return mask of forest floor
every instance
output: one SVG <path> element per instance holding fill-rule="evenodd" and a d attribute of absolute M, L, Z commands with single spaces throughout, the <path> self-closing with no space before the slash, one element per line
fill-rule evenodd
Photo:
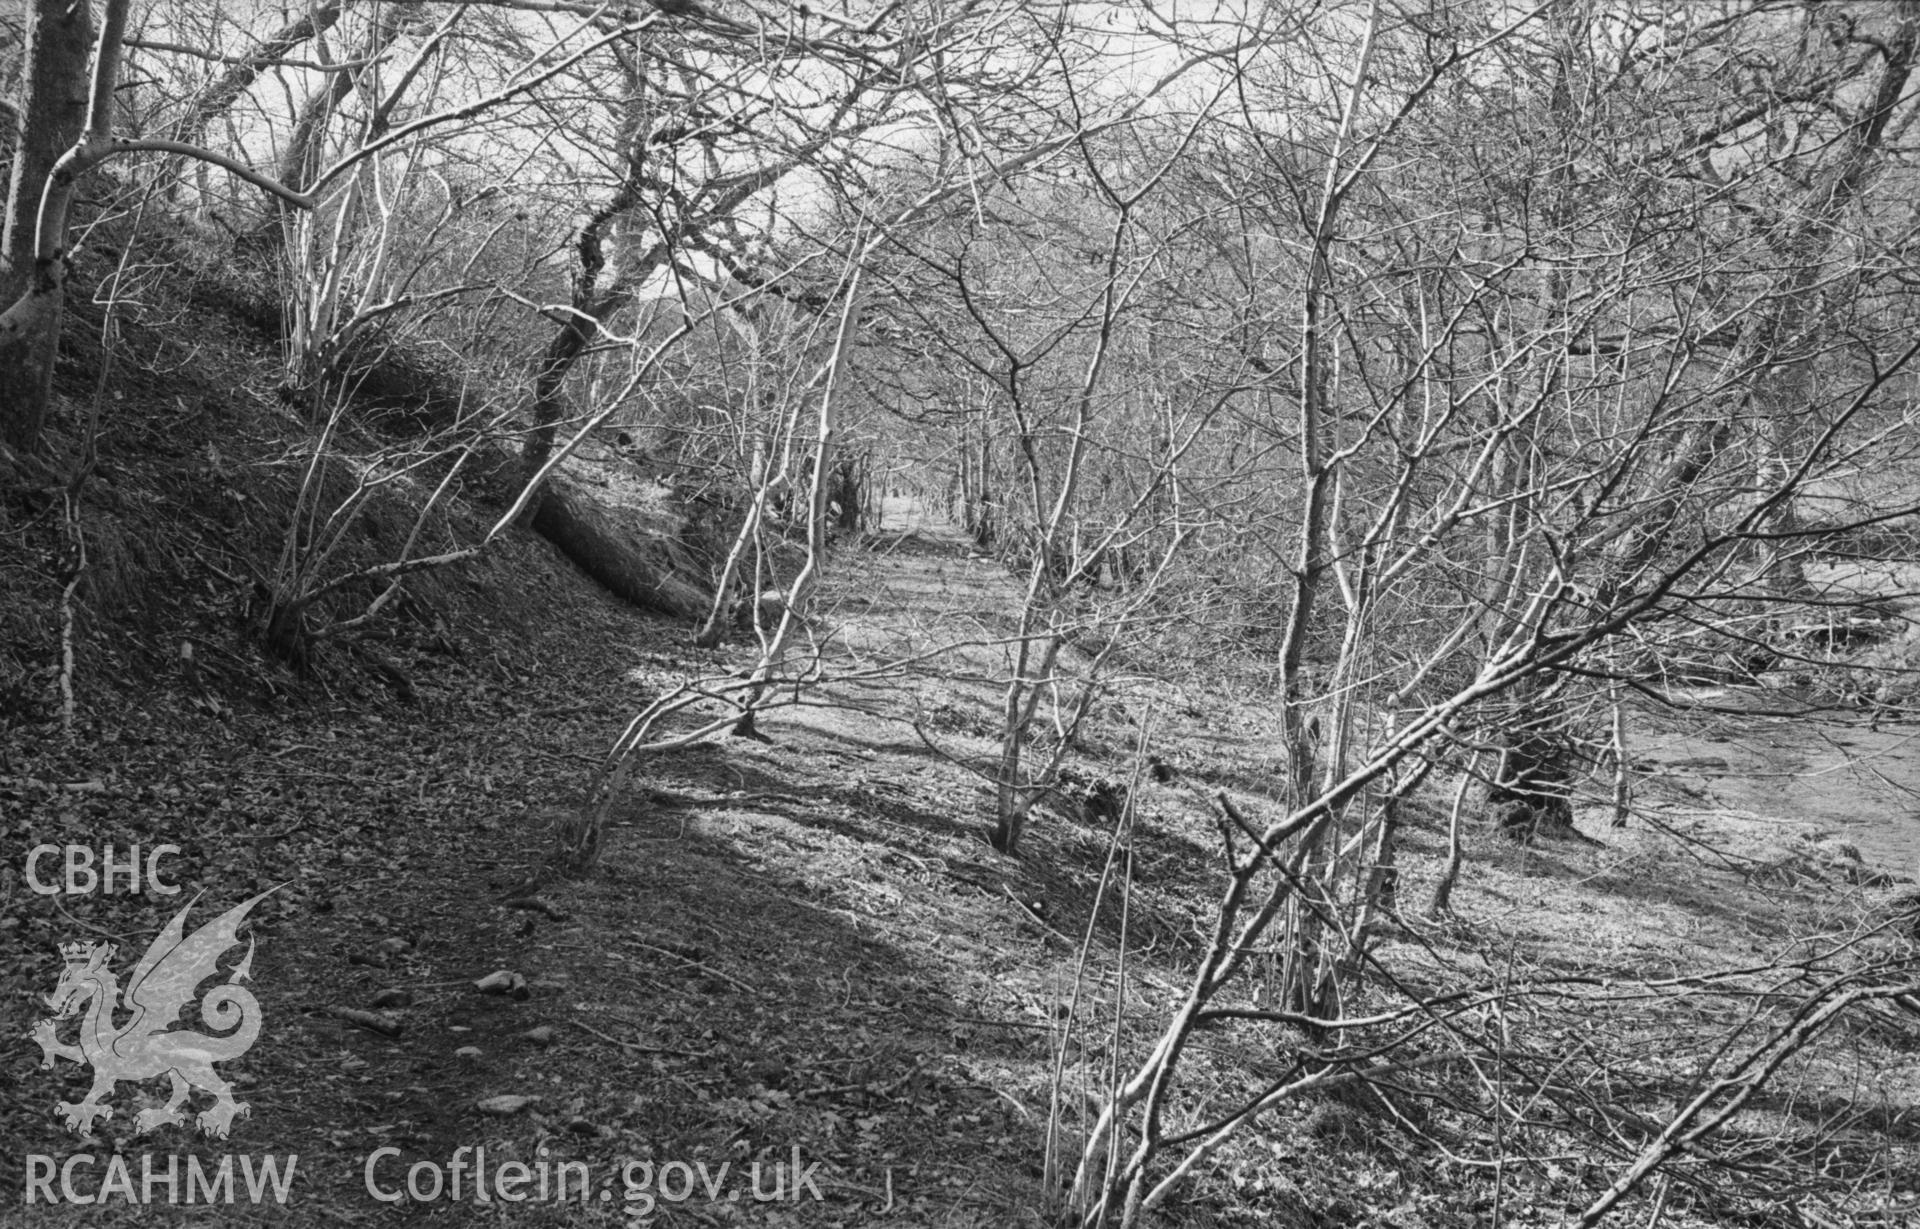
<path fill-rule="evenodd" d="M 515 1225 L 1017 1226 L 1053 1223 L 1049 1142 L 1070 1168 L 1120 1020 L 1120 1059 L 1136 1057 L 1182 992 L 1225 877 L 1211 797 L 1222 791 L 1259 816 L 1275 807 L 1277 733 L 1250 670 L 1164 679 L 1141 667 L 1094 717 L 1075 765 L 1089 774 L 1134 781 L 1133 888 L 1125 913 L 1100 887 L 1114 835 L 1064 808 L 1038 811 L 1018 859 L 990 848 L 980 764 L 993 748 L 1003 637 L 1019 600 L 1011 578 L 948 527 L 894 503 L 878 531 L 838 548 L 819 630 L 844 671 L 941 643 L 969 646 L 761 718 L 765 740 L 721 739 L 651 759 L 620 800 L 596 873 L 508 900 L 547 855 L 552 823 L 578 808 L 602 752 L 640 706 L 681 677 L 748 665 L 750 645 L 694 651 L 683 627 L 624 609 L 531 539 L 515 539 L 445 590 L 441 642 L 388 648 L 410 683 L 296 682 L 234 650 L 191 672 L 130 665 L 104 636 L 82 643 L 78 728 L 16 722 L 0 747 L 0 977 L 0 1220 L 7 1224 L 369 1225 L 406 1221 Z M 1403 848 L 1406 915 L 1379 944 L 1380 963 L 1430 985 L 1551 970 L 1633 980 L 1780 961 L 1862 927 L 1915 873 L 1920 728 L 1841 716 L 1679 715 L 1642 708 L 1635 714 L 1636 815 L 1611 829 L 1600 782 L 1578 818 L 1595 843 L 1514 846 L 1471 825 L 1452 919 L 1419 917 L 1445 853 L 1445 799 L 1415 809 Z M 221 1066 L 251 1110 L 222 1141 L 170 1127 L 135 1136 L 134 1113 L 165 1095 L 158 1081 L 121 1084 L 88 1138 L 65 1133 L 51 1111 L 87 1087 L 80 1064 L 44 1071 L 29 1035 L 61 970 L 58 943 L 111 939 L 125 967 L 190 899 L 193 925 L 270 888 L 253 914 L 251 980 L 266 1022 L 255 1046 Z M 1156 1222 L 1179 1226 L 1552 1224 L 1585 1203 L 1631 1155 L 1599 1147 L 1578 1162 L 1518 1161 L 1499 1173 L 1460 1157 L 1473 1138 L 1311 1098 L 1278 1109 L 1200 1172 Z M 1886 1225 L 1917 1212 L 1920 1082 L 1910 1029 L 1797 1079 L 1764 1114 L 1791 1119 L 1795 1097 L 1851 1099 L 1862 1121 L 1825 1143 L 1861 1154 Z M 139 1190 L 142 1158 L 299 1158 L 285 1203 L 182 1208 L 25 1203 L 31 1158 L 82 1154 L 77 1189 L 96 1191 L 123 1153 Z M 22 874 L 31 845 L 179 845 L 159 870 L 180 896 L 36 895 Z M 416 1161 L 451 1169 L 484 1150 L 484 1165 L 583 1163 L 591 1192 L 523 1203 L 401 1197 Z M 1680 995 L 1588 1027 L 1671 1063 L 1674 1078 L 1644 1111 L 1671 1110 L 1708 1057 L 1697 1008 Z M 1201 1040 L 1193 1077 L 1214 1093 L 1255 1087 L 1284 1068 L 1282 1047 L 1249 1031 L 1225 1030 Z M 1837 833 L 1860 849 L 1866 871 L 1811 851 Z M 1170 784 L 1137 777 L 1147 746 L 1179 770 Z M 1666 1224 L 1713 1221 L 1680 1190 Z M 474 983 L 502 970 L 508 993 L 482 993 Z"/>

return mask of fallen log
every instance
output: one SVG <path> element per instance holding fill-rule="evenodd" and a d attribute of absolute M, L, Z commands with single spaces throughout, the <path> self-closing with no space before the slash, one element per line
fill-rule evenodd
<path fill-rule="evenodd" d="M 604 588 L 637 607 L 676 617 L 703 617 L 711 603 L 711 596 L 693 579 L 704 571 L 681 540 L 682 525 L 666 512 L 644 505 L 604 503 L 563 477 L 549 476 L 531 527 Z"/>

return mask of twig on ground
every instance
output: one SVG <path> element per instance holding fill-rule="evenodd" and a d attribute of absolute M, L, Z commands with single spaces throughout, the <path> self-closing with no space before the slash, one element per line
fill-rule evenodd
<path fill-rule="evenodd" d="M 536 897 L 518 897 L 502 902 L 509 908 L 526 910 L 541 913 L 553 920 L 563 922 L 570 920 L 570 915 L 546 900 Z"/>
<path fill-rule="evenodd" d="M 694 968 L 724 981 L 745 992 L 751 993 L 755 990 L 751 985 L 732 975 L 716 969 L 702 961 L 692 958 L 668 948 L 655 945 L 636 940 L 628 940 L 631 945 L 677 959 Z"/>
<path fill-rule="evenodd" d="M 635 1053 L 665 1054 L 698 1059 L 711 1058 L 711 1052 L 697 1052 L 667 1047 L 649 1046 L 620 1039 L 602 1031 L 578 1019 L 570 1021 L 577 1027 L 596 1037 Z"/>

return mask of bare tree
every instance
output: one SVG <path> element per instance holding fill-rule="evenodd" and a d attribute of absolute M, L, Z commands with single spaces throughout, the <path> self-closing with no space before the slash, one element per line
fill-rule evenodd
<path fill-rule="evenodd" d="M 1289 211 L 1249 209 L 1224 175 L 1207 180 L 1258 229 L 1216 249 L 1264 283 L 1303 287 L 1290 395 L 1302 413 L 1286 444 L 1302 464 L 1248 536 L 1291 540 L 1279 680 L 1291 678 L 1288 786 L 1275 817 L 1221 796 L 1230 873 L 1211 941 L 1189 989 L 1093 1128 L 1076 1190 L 1089 1223 L 1135 1223 L 1235 1131 L 1273 1107 L 1331 1081 L 1407 1075 L 1425 1058 L 1375 1030 L 1395 1013 L 1437 1011 L 1432 1000 L 1390 1004 L 1362 993 L 1372 925 L 1393 903 L 1392 845 L 1400 800 L 1438 769 L 1456 777 L 1455 823 L 1475 772 L 1533 828 L 1552 809 L 1570 819 L 1578 706 L 1604 699 L 1608 673 L 1647 685 L 1616 644 L 1623 632 L 1656 641 L 1693 626 L 1738 643 L 1757 595 L 1781 597 L 1779 553 L 1807 531 L 1779 518 L 1809 482 L 1896 430 L 1912 409 L 1893 393 L 1916 352 L 1911 337 L 1862 318 L 1845 348 L 1807 349 L 1773 350 L 1779 310 L 1841 276 L 1820 258 L 1817 278 L 1736 223 L 1750 162 L 1721 150 L 1710 175 L 1688 180 L 1670 174 L 1792 104 L 1779 94 L 1635 101 L 1646 127 L 1591 113 L 1609 73 L 1650 90 L 1705 79 L 1673 65 L 1751 55 L 1791 26 L 1785 9 L 1739 6 L 1668 29 L 1656 55 L 1611 54 L 1644 30 L 1627 11 L 1560 3 L 1478 27 L 1459 13 L 1395 20 L 1377 6 L 1319 30 L 1316 62 L 1279 55 L 1247 63 L 1242 132 L 1221 139 L 1238 161 L 1269 144 L 1267 201 L 1289 202 Z M 1872 183 L 1874 127 L 1902 122 L 1910 14 L 1878 7 L 1837 62 L 1845 106 L 1821 109 L 1833 176 L 1791 208 L 1792 228 Z M 1236 1021 L 1301 1037 L 1296 1067 L 1257 1095 L 1214 1102 L 1178 1078 L 1196 1026 Z M 1786 352 L 1806 360 L 1822 393 L 1802 427 L 1782 432 L 1777 401 L 1754 396 Z M 1691 127 L 1677 144 L 1661 122 L 1684 100 Z M 1344 105 L 1313 130 L 1303 117 L 1334 96 Z M 1907 993 L 1885 970 L 1871 970 L 1873 993 Z M 1638 1182 L 1665 1152 L 1655 1148 L 1623 1181 Z M 1337 71 L 1341 87 L 1285 87 Z M 1290 117 L 1285 141 L 1268 135 L 1275 115 Z"/>

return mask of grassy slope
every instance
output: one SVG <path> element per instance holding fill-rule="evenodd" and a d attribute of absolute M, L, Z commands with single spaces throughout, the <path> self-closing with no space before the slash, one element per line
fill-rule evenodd
<path fill-rule="evenodd" d="M 634 710 L 678 676 L 746 660 L 738 645 L 708 657 L 685 648 L 685 630 L 620 608 L 530 537 L 511 540 L 477 564 L 423 580 L 377 653 L 412 679 L 408 704 L 358 650 L 331 649 L 316 680 L 261 660 L 238 635 L 244 559 L 269 560 L 289 495 L 280 453 L 297 429 L 270 395 L 271 365 L 254 338 L 201 321 L 194 378 L 133 373 L 107 423 L 85 514 L 100 577 L 83 584 L 76 739 L 59 739 L 46 701 L 58 630 L 58 504 L 7 508 L 0 617 L 19 677 L 1 748 L 0 1035 L 19 1039 L 43 1013 L 60 941 L 112 935 L 125 965 L 185 898 L 39 898 L 23 891 L 18 851 L 37 841 L 180 843 L 171 874 L 210 909 L 285 882 L 259 911 L 254 973 L 268 1028 L 252 1052 L 224 1066 L 254 1110 L 228 1142 L 129 1135 L 133 1110 L 162 1086 L 122 1087 L 92 1152 L 298 1152 L 302 1180 L 285 1210 L 21 1209 L 19 1158 L 79 1151 L 48 1110 L 85 1086 L 77 1067 L 42 1073 L 30 1043 L 9 1042 L 0 1109 L 0 1203 L 7 1223 L 369 1224 L 401 1216 L 363 1192 L 363 1159 L 384 1144 L 443 1164 L 459 1146 L 486 1146 L 490 1158 L 580 1158 L 605 1178 L 619 1162 L 819 1160 L 823 1202 L 665 1206 L 660 1224 L 999 1226 L 1042 1223 L 1048 1201 L 1040 1167 L 1057 1070 L 1069 1153 L 1119 1014 L 1120 1058 L 1136 1058 L 1183 986 L 1222 873 L 1208 793 L 1221 788 L 1265 812 L 1274 734 L 1255 692 L 1141 678 L 1095 721 L 1087 767 L 1124 778 L 1143 723 L 1184 780 L 1141 788 L 1127 929 L 1112 898 L 1095 911 L 1107 834 L 1044 812 L 1020 861 L 985 846 L 979 782 L 954 762 L 989 748 L 992 650 L 981 647 L 874 689 L 766 719 L 771 741 L 705 745 L 652 762 L 620 807 L 600 874 L 547 893 L 560 918 L 499 903 L 544 854 L 548 818 L 577 800 L 593 762 Z M 1216 1156 L 1164 1215 L 1168 1224 L 1438 1225 L 1550 1223 L 1589 1200 L 1622 1163 L 1598 1138 L 1535 1163 L 1481 1164 L 1499 1145 L 1485 1101 L 1601 1105 L 1652 1124 L 1684 1098 L 1733 1006 L 1675 991 L 1596 1003 L 1532 1000 L 1448 1023 L 1430 1045 L 1518 1059 L 1535 1084 L 1458 1062 L 1428 1084 L 1442 1100 L 1316 1097 L 1282 1107 Z M 1715 799 L 1696 733 L 1644 718 L 1643 820 L 1590 846 L 1519 849 L 1473 832 L 1455 919 L 1390 929 L 1369 1003 L 1396 1002 L 1387 974 L 1427 987 L 1573 973 L 1600 982 L 1776 960 L 1857 927 L 1886 894 L 1791 858 L 1793 816 Z M 1913 1200 L 1913 1029 L 1892 1022 L 1843 1032 L 1734 1124 L 1770 1156 L 1806 1142 L 1818 1108 L 1854 1106 L 1861 1117 L 1819 1143 L 1833 1177 L 1823 1208 Z M 827 621 L 866 656 L 1003 626 L 1014 596 L 1002 573 L 934 524 L 838 556 Z M 1296 1037 L 1237 1026 L 1203 1033 L 1190 1070 L 1197 1097 L 1226 1097 L 1283 1074 Z M 618 1200 L 579 1207 L 405 1209 L 447 1223 L 620 1224 L 631 1210 Z M 1444 847 L 1439 799 L 1414 812 L 1402 899 L 1424 902 Z M 1673 1225 L 1743 1209 L 1737 1194 L 1676 1185 L 1665 1214 Z M 334 1005 L 367 1009 L 383 988 L 406 993 L 393 1039 L 329 1016 Z M 532 983 L 525 1001 L 474 994 L 472 980 L 505 967 Z M 516 1114 L 491 1117 L 477 1103 L 502 1093 L 540 1098 Z M 479 515 L 461 510 L 435 530 L 454 542 L 477 531 Z M 1724 738 L 1757 746 L 1764 719 L 1729 719 Z M 1076 990 L 1092 1023 L 1067 1036 L 1060 1015 Z M 180 641 L 198 645 L 199 673 L 180 669 Z"/>

